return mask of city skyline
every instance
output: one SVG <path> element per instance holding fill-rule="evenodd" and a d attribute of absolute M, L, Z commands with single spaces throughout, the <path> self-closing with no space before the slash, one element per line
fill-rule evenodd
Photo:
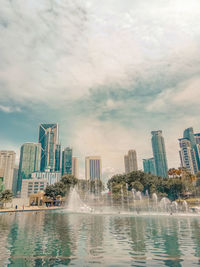
<path fill-rule="evenodd" d="M 63 159 L 64 151 L 67 150 L 71 150 L 71 155 L 70 166 L 69 166 L 71 171 L 67 172 L 64 173 L 68 174 L 67 173 L 71 174 L 72 172 L 75 173 L 75 172 L 79 174 L 79 164 L 82 160 L 84 160 L 79 157 L 75 156 L 72 153 L 72 148 L 70 147 L 65 147 L 60 144 L 56 143 L 55 147 L 59 146 L 59 151 L 60 151 L 58 159 L 60 163 L 57 170 L 56 168 L 55 171 L 59 171 L 63 174 Z M 199 156 L 200 154 L 200 147 L 199 149 L 200 141 L 200 133 L 194 133 L 193 128 L 194 127 L 190 127 L 183 130 L 183 136 L 186 136 L 178 139 L 180 145 L 180 141 L 185 139 L 188 140 L 192 138 L 193 144 L 194 142 L 196 147 L 197 145 L 197 152 Z M 145 159 L 143 159 L 142 158 L 142 162 L 137 162 L 137 156 L 135 153 L 136 165 L 140 165 L 139 166 L 139 168 L 136 166 L 136 169 L 143 170 L 145 171 L 145 168 L 149 168 L 144 166 L 144 163 Z M 179 157 L 179 165 L 177 166 L 174 165 L 169 167 L 168 169 L 173 168 L 178 168 L 182 166 L 184 166 L 181 156 L 180 151 L 178 151 Z M 76 168 L 78 168 L 77 170 L 73 169 L 73 158 L 77 159 L 78 164 Z M 81 179 L 85 179 L 85 167 L 84 165 L 84 169 L 81 170 L 81 174 L 79 178 Z M 21 150 L 24 145 L 38 145 L 41 143 L 27 142 L 21 146 Z M 102 174 L 103 181 L 106 181 L 111 175 L 107 175 L 105 178 L 105 174 L 102 170 L 103 176 Z M 56 125 L 57 130 L 58 132 L 58 123 L 47 123 L 45 124 L 38 124 L 41 125 Z M 15 168 L 18 168 L 18 166 L 21 163 L 16 161 L 15 164 Z M 125 159 L 127 155 L 125 155 L 123 160 L 123 164 L 125 168 L 126 169 L 125 165 Z M 130 150 L 129 148 L 128 155 L 131 152 L 138 153 L 134 150 Z M 148 160 L 151 160 L 151 155 L 149 158 L 146 158 L 146 161 L 148 165 Z M 159 130 L 156 131 L 152 131 L 152 134 L 158 132 L 163 132 Z M 191 170 L 192 174 L 193 172 L 197 172 L 198 168 L 196 166 L 196 171 Z M 112 175 L 116 174 L 116 173 L 118 173 L 113 170 Z M 91 156 L 95 156 L 95 153 L 91 153 L 90 157 Z M 56 138 L 58 141 L 59 137 L 58 133 Z M 124 170 L 120 171 L 126 173 L 126 170 L 122 169 Z M 54 153 L 54 157 L 56 157 L 56 153 Z M 152 149 L 151 154 L 154 154 Z M 84 156 L 88 158 L 88 155 Z M 189 132 L 192 131 L 192 133 Z M 49 167 L 46 168 L 49 169 Z M 9 149 L 8 152 L 10 151 Z M 42 158 L 42 153 L 41 156 Z M 168 157 L 167 160 L 168 162 Z"/>
<path fill-rule="evenodd" d="M 19 160 L 19 148 L 24 142 L 37 141 L 37 130 L 35 126 L 41 123 L 58 122 L 60 126 L 60 142 L 66 146 L 71 145 L 74 149 L 74 153 L 82 159 L 87 155 L 95 154 L 101 155 L 104 160 L 104 173 L 109 174 L 122 171 L 124 166 L 121 158 L 132 146 L 138 153 L 139 168 L 142 168 L 142 159 L 151 157 L 151 147 L 149 133 L 153 130 L 162 129 L 165 135 L 169 167 L 179 166 L 179 156 L 177 152 L 179 148 L 177 137 L 182 135 L 184 128 L 192 126 L 199 132 L 199 105 L 198 100 L 200 95 L 199 84 L 199 56 L 198 49 L 200 42 L 199 34 L 200 26 L 198 22 L 200 13 L 198 0 L 187 1 L 183 0 L 180 5 L 179 0 L 172 1 L 145 1 L 145 9 L 140 1 L 126 1 L 118 0 L 116 5 L 113 0 L 107 1 L 103 0 L 101 6 L 97 0 L 91 1 L 74 1 L 70 4 L 58 2 L 53 3 L 48 0 L 44 3 L 37 0 L 28 4 L 20 1 L 5 2 L 1 4 L 2 23 L 0 29 L 2 40 L 0 47 L 1 64 L 0 69 L 0 117 L 1 121 L 0 146 L 2 150 L 15 150 Z M 17 23 L 19 17 L 23 18 L 22 25 Z M 84 159 L 80 163 L 80 171 L 84 166 Z"/>

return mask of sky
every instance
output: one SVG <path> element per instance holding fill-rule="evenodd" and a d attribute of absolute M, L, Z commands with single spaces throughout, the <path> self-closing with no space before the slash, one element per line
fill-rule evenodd
<path fill-rule="evenodd" d="M 136 149 L 139 168 L 142 169 L 142 159 L 152 157 L 151 138 L 151 130 L 162 130 L 165 141 L 169 167 L 178 167 L 180 163 L 178 152 L 178 138 L 182 137 L 184 129 L 193 126 L 195 132 L 200 132 L 199 118 L 200 110 L 199 100 L 200 96 L 200 4 L 199 0 L 92 0 L 48 0 L 44 1 L 36 0 L 0 0 L 0 123 L 0 149 L 8 149 L 15 150 L 19 160 L 19 150 L 21 145 L 26 142 L 38 142 L 38 124 L 59 122 L 60 141 L 63 147 L 69 146 L 73 147 L 73 155 L 79 157 L 81 178 L 84 173 L 84 157 L 90 155 L 100 155 L 102 159 L 104 178 L 108 178 L 115 173 L 124 173 L 124 155 L 130 149 Z"/>

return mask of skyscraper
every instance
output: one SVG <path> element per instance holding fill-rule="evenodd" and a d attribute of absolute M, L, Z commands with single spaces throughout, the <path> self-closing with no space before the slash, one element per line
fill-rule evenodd
<path fill-rule="evenodd" d="M 60 147 L 58 141 L 58 124 L 41 124 L 39 127 L 39 142 L 41 145 L 41 171 L 43 171 L 47 168 L 53 171 L 57 170 L 59 168 L 60 156 L 60 150 L 59 152 Z"/>
<path fill-rule="evenodd" d="M 79 176 L 79 171 L 78 158 L 76 157 L 72 157 L 72 175 L 74 175 L 77 179 Z"/>
<path fill-rule="evenodd" d="M 130 172 L 129 169 L 129 160 L 128 155 L 125 155 L 124 158 L 125 172 L 126 174 Z"/>
<path fill-rule="evenodd" d="M 22 179 L 27 179 L 31 178 L 31 173 L 35 172 L 40 170 L 41 154 L 41 144 L 39 143 L 26 143 L 21 146 L 20 156 L 19 171 L 18 179 L 17 190 L 18 192 L 22 190 L 21 189 Z"/>
<path fill-rule="evenodd" d="M 181 162 L 181 166 L 185 168 L 190 172 L 193 174 L 197 172 L 197 163 L 195 155 L 195 151 L 193 147 L 192 149 L 191 143 L 188 139 L 184 138 L 180 138 L 182 139 L 179 139 L 180 150 L 179 153 Z"/>
<path fill-rule="evenodd" d="M 55 154 L 55 169 L 56 173 L 58 171 L 60 171 L 61 157 L 61 145 L 59 144 L 56 145 Z"/>
<path fill-rule="evenodd" d="M 156 175 L 155 161 L 154 158 L 149 158 L 147 159 L 143 159 L 143 164 L 144 172 L 146 173 L 150 173 Z"/>
<path fill-rule="evenodd" d="M 101 158 L 98 156 L 89 156 L 85 158 L 85 176 L 86 180 L 102 179 L 102 167 Z"/>
<path fill-rule="evenodd" d="M 168 177 L 168 168 L 166 154 L 164 139 L 162 135 L 162 131 L 160 130 L 156 131 L 153 131 L 151 132 L 152 136 L 152 140 L 151 138 L 152 144 L 153 156 L 154 156 L 156 171 L 156 175 L 163 177 L 163 178 Z"/>
<path fill-rule="evenodd" d="M 15 164 L 16 153 L 13 151 L 0 151 L 0 176 L 2 179 L 4 186 L 5 190 L 6 189 L 12 190 L 13 181 L 13 177 Z"/>
<path fill-rule="evenodd" d="M 17 190 L 18 176 L 19 170 L 17 166 L 15 166 L 13 176 L 13 180 L 12 191 L 15 197 L 16 195 L 17 197 Z"/>
<path fill-rule="evenodd" d="M 195 156 L 197 164 L 197 171 L 200 170 L 200 161 L 198 147 L 200 147 L 196 145 L 199 143 L 196 143 L 200 141 L 199 140 L 198 133 L 195 137 L 194 132 L 192 127 L 188 127 L 190 128 L 185 129 L 183 134 L 183 138 L 184 138 L 190 141 L 191 147 L 194 151 L 195 152 Z"/>
<path fill-rule="evenodd" d="M 68 147 L 66 147 L 62 153 L 62 175 L 67 174 L 72 174 L 72 148 Z"/>
<path fill-rule="evenodd" d="M 134 150 L 129 150 L 128 153 L 128 155 L 125 155 L 124 158 L 125 169 L 125 173 L 130 173 L 128 172 L 136 171 L 138 170 L 137 159 L 136 151 Z"/>
<path fill-rule="evenodd" d="M 188 127 L 190 128 L 185 129 L 183 134 L 183 138 L 179 139 L 180 150 L 179 153 L 181 162 L 181 166 L 187 168 L 187 170 L 193 174 L 198 173 L 196 172 L 200 171 L 200 134 L 198 133 L 196 134 L 195 135 L 192 127 Z"/>

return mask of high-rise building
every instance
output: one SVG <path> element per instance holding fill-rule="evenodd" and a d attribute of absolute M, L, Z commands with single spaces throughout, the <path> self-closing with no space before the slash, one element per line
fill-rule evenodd
<path fill-rule="evenodd" d="M 156 175 L 163 177 L 163 178 L 168 177 L 168 169 L 166 153 L 164 139 L 162 135 L 162 131 L 160 130 L 156 131 L 153 131 L 151 132 L 152 136 L 152 140 L 151 138 L 152 144 L 153 156 L 154 156 L 156 171 Z"/>
<path fill-rule="evenodd" d="M 154 158 L 149 158 L 147 159 L 143 159 L 143 164 L 144 172 L 146 173 L 150 173 L 156 175 L 155 161 Z"/>
<path fill-rule="evenodd" d="M 19 171 L 18 177 L 17 190 L 18 192 L 22 190 L 21 189 L 22 179 L 30 179 L 31 177 L 31 173 L 35 172 L 40 170 L 41 154 L 41 144 L 39 143 L 26 143 L 21 146 L 20 156 Z"/>
<path fill-rule="evenodd" d="M 39 127 L 39 142 L 41 145 L 41 171 L 43 171 L 46 169 L 51 169 L 51 171 L 54 171 L 59 169 L 60 163 L 60 147 L 58 141 L 58 124 L 41 124 Z"/>
<path fill-rule="evenodd" d="M 194 134 L 196 144 L 199 144 L 200 146 L 200 133 L 195 133 L 197 134 Z"/>
<path fill-rule="evenodd" d="M 124 158 L 125 172 L 126 174 L 130 172 L 129 169 L 129 160 L 128 155 L 125 155 Z"/>
<path fill-rule="evenodd" d="M 4 179 L 2 179 L 4 186 L 4 188 L 7 189 L 12 190 L 13 181 L 13 177 L 15 164 L 16 153 L 13 151 L 0 151 L 0 177 Z"/>
<path fill-rule="evenodd" d="M 76 157 L 72 157 L 72 175 L 73 175 L 77 178 L 79 178 L 79 171 L 78 158 Z"/>
<path fill-rule="evenodd" d="M 181 162 L 181 166 L 186 168 L 187 170 L 193 174 L 198 173 L 196 172 L 200 171 L 200 133 L 196 133 L 195 135 L 192 127 L 188 127 L 190 128 L 185 129 L 183 134 L 183 138 L 179 139 L 180 150 L 179 153 Z"/>
<path fill-rule="evenodd" d="M 193 147 L 192 149 L 191 143 L 188 139 L 184 138 L 180 138 L 182 139 L 179 139 L 180 150 L 179 153 L 181 162 L 181 166 L 185 168 L 190 172 L 193 174 L 197 172 L 197 163 L 195 155 L 195 151 Z"/>
<path fill-rule="evenodd" d="M 85 158 L 85 176 L 86 180 L 102 179 L 102 167 L 101 158 L 98 156 L 89 156 Z"/>
<path fill-rule="evenodd" d="M 55 156 L 55 169 L 56 173 L 58 171 L 60 171 L 61 157 L 61 145 L 59 144 L 56 145 Z"/>
<path fill-rule="evenodd" d="M 197 144 L 200 144 L 198 143 L 199 141 L 199 137 L 197 133 L 195 137 L 195 135 L 192 127 L 188 127 L 190 128 L 185 129 L 183 134 L 183 138 L 184 138 L 190 141 L 191 147 L 194 151 L 195 152 L 195 156 L 197 164 L 197 171 L 200 170 L 200 161 L 198 148 Z"/>
<path fill-rule="evenodd" d="M 17 188 L 18 178 L 18 174 L 19 170 L 17 166 L 15 166 L 13 176 L 13 180 L 12 191 L 14 196 L 17 196 Z"/>
<path fill-rule="evenodd" d="M 128 155 L 125 155 L 124 158 L 125 169 L 125 173 L 130 173 L 128 172 L 136 171 L 138 170 L 137 159 L 136 151 L 134 150 L 129 150 L 128 153 Z"/>
<path fill-rule="evenodd" d="M 66 147 L 62 153 L 62 175 L 67 174 L 72 174 L 72 148 L 68 147 Z"/>

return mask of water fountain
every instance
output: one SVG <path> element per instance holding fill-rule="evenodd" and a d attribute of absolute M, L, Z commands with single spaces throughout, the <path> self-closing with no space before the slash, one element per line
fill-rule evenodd
<path fill-rule="evenodd" d="M 126 215 L 136 214 L 134 215 L 140 214 L 147 215 L 145 214 L 153 215 L 157 214 L 168 215 L 177 214 L 177 215 L 189 213 L 197 214 L 189 208 L 187 203 L 185 200 L 180 204 L 176 201 L 170 201 L 167 197 L 163 197 L 160 201 L 156 193 L 154 193 L 150 196 L 147 190 L 144 195 L 139 191 L 132 189 L 130 192 L 132 196 L 131 198 L 126 184 L 126 188 L 121 185 L 120 190 L 120 194 L 118 198 L 114 197 L 113 187 L 111 189 L 101 193 L 101 195 L 98 194 L 97 190 L 94 192 L 88 191 L 86 196 L 81 194 L 81 191 L 78 190 L 78 188 L 73 188 L 70 193 L 68 201 L 67 210 L 71 212 L 97 213 L 116 214 L 122 214 Z M 95 184 L 95 189 L 97 186 Z"/>
<path fill-rule="evenodd" d="M 92 208 L 91 208 L 85 204 L 84 204 L 79 195 L 77 192 L 76 188 L 74 187 L 71 191 L 70 193 L 69 200 L 67 208 L 69 211 L 78 212 L 91 212 L 92 210 Z"/>

